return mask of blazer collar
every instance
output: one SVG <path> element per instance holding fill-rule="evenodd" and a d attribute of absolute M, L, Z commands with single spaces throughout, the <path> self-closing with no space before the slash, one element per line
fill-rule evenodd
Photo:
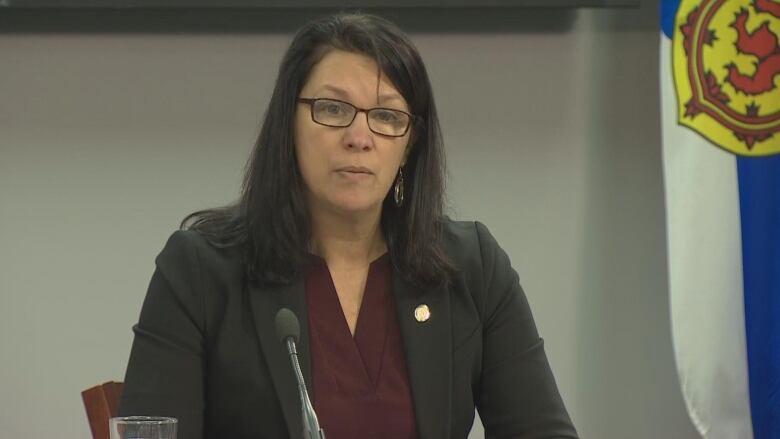
<path fill-rule="evenodd" d="M 395 269 L 393 279 L 397 312 L 404 348 L 418 431 L 420 439 L 444 439 L 450 436 L 452 358 L 451 353 L 451 320 L 449 294 L 445 287 L 422 290 L 405 280 Z M 298 347 L 299 359 L 307 388 L 311 389 L 311 364 L 308 323 L 305 298 L 305 283 L 302 279 L 289 285 L 269 288 L 250 287 L 250 301 L 254 315 L 255 327 L 273 382 L 291 438 L 300 437 L 302 430 L 301 409 L 297 386 L 286 349 L 276 335 L 275 316 L 279 309 L 286 307 L 293 311 L 300 321 L 301 335 Z M 431 314 L 427 321 L 419 322 L 415 317 L 415 308 L 427 304 Z"/>
<path fill-rule="evenodd" d="M 405 280 L 398 272 L 394 271 L 394 286 L 399 324 L 404 345 L 406 360 L 416 417 L 417 427 L 420 439 L 444 439 L 450 437 L 451 394 L 452 387 L 451 320 L 449 295 L 446 287 L 422 290 Z M 415 316 L 415 310 L 422 305 L 427 305 L 431 315 L 427 320 L 420 322 Z"/>
<path fill-rule="evenodd" d="M 288 285 L 269 287 L 250 287 L 250 301 L 254 317 L 255 327 L 260 343 L 283 414 L 291 438 L 300 438 L 303 431 L 301 406 L 296 380 L 288 352 L 276 334 L 275 319 L 276 313 L 282 308 L 288 308 L 298 317 L 301 333 L 297 347 L 300 365 L 307 388 L 311 395 L 311 367 L 309 341 L 308 319 L 306 309 L 304 283 L 302 279 Z"/>

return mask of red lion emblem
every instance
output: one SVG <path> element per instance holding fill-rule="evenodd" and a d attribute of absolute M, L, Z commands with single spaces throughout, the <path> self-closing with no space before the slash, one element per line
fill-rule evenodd
<path fill-rule="evenodd" d="M 774 77 L 780 73 L 780 44 L 778 44 L 778 36 L 770 30 L 767 21 L 750 34 L 746 28 L 746 23 L 749 16 L 748 10 L 742 7 L 731 26 L 737 31 L 738 35 L 736 46 L 739 52 L 755 56 L 758 60 L 754 75 L 746 75 L 740 72 L 734 63 L 727 65 L 728 71 L 727 81 L 731 83 L 735 89 L 749 95 L 758 95 L 772 90 L 776 87 L 774 83 Z M 757 11 L 769 13 L 780 20 L 780 4 L 767 0 L 754 0 L 754 6 Z"/>
<path fill-rule="evenodd" d="M 762 149 L 756 150 L 755 155 L 780 152 L 771 139 L 780 132 L 780 113 L 777 100 L 778 88 L 776 80 L 780 73 L 780 37 L 777 25 L 780 21 L 780 4 L 775 0 L 743 0 L 738 3 L 730 0 L 703 0 L 692 3 L 678 23 L 685 64 L 675 64 L 675 68 L 685 72 L 685 77 L 677 77 L 678 92 L 686 89 L 681 122 L 713 139 L 718 138 L 715 143 L 734 152 L 752 154 L 757 144 L 763 144 Z M 747 150 L 742 149 L 730 139 L 706 121 L 715 122 L 734 136 Z M 735 18 L 729 24 L 730 14 Z"/>

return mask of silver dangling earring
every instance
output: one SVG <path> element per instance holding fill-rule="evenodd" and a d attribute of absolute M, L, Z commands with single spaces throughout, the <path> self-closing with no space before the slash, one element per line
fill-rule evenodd
<path fill-rule="evenodd" d="M 403 177 L 402 168 L 399 168 L 398 175 L 394 187 L 394 200 L 397 207 L 401 207 L 403 203 L 404 199 L 404 194 Z"/>

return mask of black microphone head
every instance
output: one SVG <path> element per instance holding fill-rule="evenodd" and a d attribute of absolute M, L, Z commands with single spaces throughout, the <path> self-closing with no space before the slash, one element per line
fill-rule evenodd
<path fill-rule="evenodd" d="M 286 343 L 286 340 L 291 336 L 297 345 L 300 335 L 300 327 L 299 322 L 295 314 L 290 309 L 282 308 L 277 313 L 275 317 L 275 324 L 277 335 L 282 343 Z"/>

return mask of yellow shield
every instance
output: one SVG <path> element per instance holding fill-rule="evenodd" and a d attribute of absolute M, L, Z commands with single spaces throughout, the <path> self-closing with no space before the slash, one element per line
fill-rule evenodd
<path fill-rule="evenodd" d="M 713 143 L 738 155 L 763 156 L 780 153 L 780 3 L 774 0 L 682 0 L 676 17 L 673 41 L 673 67 L 678 106 L 678 122 L 692 129 Z"/>

